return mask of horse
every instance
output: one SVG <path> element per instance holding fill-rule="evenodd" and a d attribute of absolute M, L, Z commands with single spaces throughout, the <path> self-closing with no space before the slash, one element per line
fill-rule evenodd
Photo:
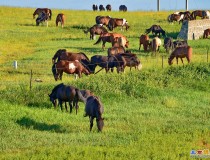
<path fill-rule="evenodd" d="M 49 15 L 44 12 L 41 12 L 37 18 L 36 21 L 36 26 L 39 26 L 39 24 L 45 22 L 46 20 L 46 25 L 48 28 L 48 23 Z"/>
<path fill-rule="evenodd" d="M 96 16 L 95 20 L 96 22 L 96 24 L 100 24 L 103 25 L 108 26 L 109 20 L 112 18 L 109 16 Z"/>
<path fill-rule="evenodd" d="M 73 61 L 61 60 L 59 61 L 58 62 L 53 64 L 52 68 L 52 72 L 54 76 L 55 81 L 59 80 L 58 79 L 62 80 L 63 71 L 64 72 L 68 74 L 77 74 L 80 79 L 83 72 L 85 75 L 89 75 L 90 73 L 90 71 L 83 66 L 78 60 Z"/>
<path fill-rule="evenodd" d="M 84 117 L 85 117 L 89 116 L 90 124 L 90 131 L 92 130 L 94 118 L 96 118 L 97 127 L 99 132 L 101 132 L 103 128 L 104 124 L 103 120 L 102 115 L 104 111 L 104 109 L 103 105 L 100 100 L 99 97 L 95 96 L 90 96 L 86 98 L 82 96 L 83 95 L 79 92 L 76 93 L 78 93 L 77 95 L 78 99 L 83 99 L 83 100 L 85 103 L 85 112 Z"/>
<path fill-rule="evenodd" d="M 140 62 L 140 61 L 136 55 L 137 54 L 129 53 L 120 53 L 121 57 L 122 55 L 123 57 L 124 58 L 126 62 L 124 66 L 125 68 L 126 66 L 130 67 L 130 72 L 131 70 L 131 68 L 134 67 L 136 67 L 134 68 L 140 70 L 142 67 L 141 63 Z"/>
<path fill-rule="evenodd" d="M 129 44 L 129 42 L 126 37 L 120 34 L 115 33 L 111 35 L 110 38 L 111 42 L 113 47 L 120 47 L 120 46 L 128 48 Z"/>
<path fill-rule="evenodd" d="M 95 4 L 93 4 L 92 7 L 93 11 L 97 11 L 98 10 L 98 6 Z"/>
<path fill-rule="evenodd" d="M 119 7 L 119 11 L 123 11 L 126 12 L 127 11 L 127 7 L 124 5 L 120 5 Z"/>
<path fill-rule="evenodd" d="M 115 43 L 117 42 L 115 41 L 118 41 L 117 37 L 122 37 L 121 42 L 123 43 L 124 47 L 127 47 L 128 49 L 129 42 L 126 37 L 121 34 L 115 33 L 104 33 L 100 35 L 98 40 L 94 43 L 94 45 L 99 44 L 102 40 L 102 43 L 103 41 L 102 46 L 103 51 L 105 47 L 105 43 L 107 42 L 112 43 L 110 42 Z"/>
<path fill-rule="evenodd" d="M 151 32 L 152 31 L 153 36 L 155 32 L 155 36 L 157 36 L 158 33 L 160 38 L 160 33 L 163 34 L 161 35 L 165 37 L 166 35 L 165 36 L 165 31 L 158 25 L 152 25 L 151 27 L 145 30 L 145 34 L 147 34 Z"/>
<path fill-rule="evenodd" d="M 181 47 L 185 46 L 188 46 L 188 44 L 187 40 L 182 40 L 184 41 L 178 40 L 177 40 L 173 42 L 174 48 L 180 47 L 183 46 Z"/>
<path fill-rule="evenodd" d="M 172 50 L 173 52 L 174 48 L 173 38 L 169 37 L 166 37 L 164 40 L 164 45 L 163 46 L 166 50 L 167 54 L 169 51 L 170 50 Z"/>
<path fill-rule="evenodd" d="M 192 20 L 192 19 L 191 15 L 189 11 L 184 11 L 186 12 L 176 12 L 172 14 L 171 13 L 168 17 L 168 21 L 169 23 L 175 21 L 179 22 L 179 25 L 181 21 L 182 22 L 185 20 Z"/>
<path fill-rule="evenodd" d="M 105 11 L 105 9 L 103 5 L 99 5 L 99 10 L 101 11 Z"/>
<path fill-rule="evenodd" d="M 56 61 L 57 58 L 57 62 L 61 60 L 75 61 L 76 60 L 81 61 L 81 59 L 85 59 L 89 60 L 89 58 L 84 54 L 86 53 L 81 52 L 77 53 L 69 52 L 68 53 L 66 49 L 59 49 L 54 55 L 52 59 L 52 61 L 53 65 Z"/>
<path fill-rule="evenodd" d="M 56 18 L 56 26 L 57 28 L 59 21 L 61 23 L 62 29 L 64 27 L 65 17 L 66 16 L 62 13 L 59 13 Z"/>
<path fill-rule="evenodd" d="M 84 30 L 84 32 L 86 35 L 89 31 L 90 33 L 90 39 L 92 39 L 93 40 L 95 36 L 95 33 L 97 35 L 101 35 L 103 33 L 107 33 L 108 32 L 107 29 L 100 25 L 96 24 L 95 25 L 91 27 L 86 30 Z"/>
<path fill-rule="evenodd" d="M 210 34 L 210 28 L 204 30 L 203 39 L 205 38 L 209 38 L 208 37 Z"/>
<path fill-rule="evenodd" d="M 122 19 L 118 18 L 111 18 L 109 21 L 108 25 L 108 29 L 111 31 L 113 31 L 113 29 L 119 26 L 121 26 L 121 30 L 123 30 L 124 25 L 126 29 L 126 32 L 130 26 L 128 24 L 127 20 L 123 18 L 124 19 L 120 18 Z"/>
<path fill-rule="evenodd" d="M 108 54 L 108 56 L 114 55 L 120 53 L 125 53 L 126 52 L 124 47 L 122 46 L 117 46 L 119 47 L 114 47 L 108 48 L 107 52 Z"/>
<path fill-rule="evenodd" d="M 51 93 L 49 94 L 50 100 L 54 106 L 54 109 L 57 105 L 56 99 L 58 99 L 59 104 L 62 112 L 63 110 L 63 108 L 62 103 L 65 102 L 65 106 L 66 112 L 68 112 L 66 102 L 69 102 L 70 109 L 70 113 L 72 113 L 72 109 L 74 105 L 76 109 L 76 113 L 77 115 L 78 102 L 76 102 L 74 97 L 75 97 L 76 92 L 75 91 L 75 87 L 71 86 L 67 86 L 62 83 L 54 87 Z M 73 101 L 73 106 L 72 104 Z"/>
<path fill-rule="evenodd" d="M 144 51 L 147 51 L 150 41 L 149 43 L 149 36 L 148 35 L 144 35 L 142 34 L 139 39 L 139 52 L 142 44 L 144 48 Z"/>
<path fill-rule="evenodd" d="M 190 63 L 192 56 L 192 48 L 189 46 L 181 46 L 183 47 L 178 47 L 173 51 L 168 59 L 168 64 L 171 65 L 173 64 L 172 60 L 176 57 L 177 64 L 178 66 L 178 58 L 180 58 L 182 62 L 183 66 L 184 65 L 182 57 L 183 58 L 187 57 L 186 58 L 188 62 L 189 63 Z"/>
<path fill-rule="evenodd" d="M 53 88 L 52 92 L 49 94 L 50 100 L 54 106 L 54 109 L 57 105 L 56 99 L 57 101 L 57 98 L 62 112 L 63 110 L 62 103 L 65 102 L 65 106 L 66 112 L 68 112 L 66 102 L 68 102 L 70 107 L 70 113 L 72 113 L 72 109 L 75 105 L 76 111 L 76 115 L 79 107 L 78 102 L 78 101 L 83 102 L 82 100 L 75 97 L 76 95 L 76 88 L 73 86 L 68 86 L 61 83 Z M 87 97 L 93 95 L 93 93 L 89 90 L 79 90 L 83 97 Z M 72 104 L 73 101 L 73 106 Z"/>
<path fill-rule="evenodd" d="M 120 55 L 116 54 L 118 55 L 104 56 L 100 55 L 96 55 L 92 56 L 90 61 L 84 60 L 82 60 L 83 65 L 88 67 L 88 71 L 89 69 L 91 73 L 95 73 L 95 69 L 97 65 L 98 66 L 102 68 L 103 70 L 104 68 L 107 74 L 110 68 L 112 73 L 115 66 L 117 69 L 117 73 L 122 72 L 126 63 L 125 59 Z"/>
<path fill-rule="evenodd" d="M 201 10 L 196 10 L 192 12 L 191 15 L 192 19 L 196 20 L 197 15 L 198 16 L 202 18 L 201 19 L 209 18 L 208 19 L 210 18 L 210 14 L 209 11 Z"/>
<path fill-rule="evenodd" d="M 109 11 L 111 11 L 111 5 L 109 4 L 106 5 L 106 10 Z"/>
<path fill-rule="evenodd" d="M 38 15 L 42 12 L 43 12 L 48 15 L 49 15 L 49 20 L 51 20 L 52 14 L 52 13 L 51 9 L 45 8 L 38 8 L 34 11 L 33 16 L 33 20 L 37 14 Z"/>
<path fill-rule="evenodd" d="M 151 51 L 156 53 L 158 51 L 159 53 L 159 49 L 161 45 L 161 40 L 157 37 L 153 38 L 153 39 L 150 44 L 150 49 Z"/>

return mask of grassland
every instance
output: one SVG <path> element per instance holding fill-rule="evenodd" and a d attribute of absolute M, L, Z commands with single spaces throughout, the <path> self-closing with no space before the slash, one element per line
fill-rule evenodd
<path fill-rule="evenodd" d="M 202 39 L 188 42 L 193 48 L 193 56 L 192 63 L 187 65 L 185 60 L 185 66 L 179 65 L 168 66 L 167 61 L 168 56 L 162 46 L 160 52 L 156 57 L 149 53 L 138 51 L 139 35 L 153 24 L 159 24 L 167 31 L 167 35 L 176 38 L 181 27 L 178 23 L 168 24 L 165 17 L 171 12 L 129 12 L 125 13 L 113 12 L 74 11 L 53 9 L 53 17 L 48 26 L 35 26 L 35 21 L 32 17 L 33 9 L 0 7 L 1 20 L 0 27 L 0 93 L 0 159 L 115 159 L 172 159 L 190 159 L 190 150 L 210 149 L 210 64 L 206 62 L 206 55 L 209 44 L 209 39 Z M 89 132 L 89 119 L 83 117 L 84 104 L 81 103 L 78 115 L 61 112 L 59 108 L 54 109 L 49 100 L 48 95 L 54 86 L 60 83 L 54 81 L 51 71 L 51 58 L 58 49 L 64 48 L 74 52 L 82 51 L 90 57 L 96 54 L 107 55 L 106 51 L 102 51 L 101 45 L 92 45 L 96 40 L 92 41 L 82 31 L 94 24 L 96 15 L 109 15 L 113 17 L 123 17 L 127 19 L 131 27 L 129 31 L 123 33 L 130 41 L 130 50 L 138 55 L 143 65 L 141 72 L 127 69 L 125 73 L 121 74 L 114 73 L 106 74 L 102 71 L 96 75 L 84 76 L 78 80 L 74 80 L 73 76 L 64 75 L 62 83 L 91 90 L 100 97 L 105 109 L 105 126 L 102 133 L 98 133 L 94 122 L 93 132 Z M 66 15 L 67 20 L 64 28 L 54 26 L 56 15 L 61 12 Z M 14 60 L 18 60 L 18 70 L 13 69 L 12 65 Z M 32 81 L 32 89 L 29 88 L 30 74 L 33 70 Z M 42 83 L 34 82 L 37 78 L 42 79 Z M 162 55 L 164 59 L 162 69 Z M 111 44 L 106 44 L 107 49 Z M 119 28 L 115 32 L 121 32 Z"/>

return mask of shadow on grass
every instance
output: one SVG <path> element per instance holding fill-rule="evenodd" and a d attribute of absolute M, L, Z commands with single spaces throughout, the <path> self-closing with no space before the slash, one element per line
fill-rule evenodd
<path fill-rule="evenodd" d="M 61 128 L 60 126 L 55 124 L 51 125 L 44 123 L 37 122 L 32 119 L 31 119 L 27 117 L 25 117 L 21 118 L 22 119 L 16 121 L 16 123 L 28 129 L 32 129 L 42 131 L 50 131 L 58 133 L 63 133 L 67 130 Z"/>

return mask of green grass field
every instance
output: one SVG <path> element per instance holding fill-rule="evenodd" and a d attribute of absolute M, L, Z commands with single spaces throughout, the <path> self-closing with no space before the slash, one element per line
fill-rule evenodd
<path fill-rule="evenodd" d="M 0 7 L 1 20 L 0 27 L 0 111 L 0 159 L 86 159 L 134 159 L 138 160 L 149 159 L 172 159 L 190 159 L 190 150 L 197 150 L 210 149 L 210 65 L 207 61 L 207 50 L 209 46 L 209 39 L 202 39 L 187 42 L 193 49 L 193 56 L 191 65 L 184 59 L 184 64 L 169 66 L 167 62 L 168 55 L 162 45 L 156 57 L 150 53 L 139 51 L 139 36 L 144 33 L 145 29 L 154 24 L 160 24 L 167 34 L 175 39 L 179 32 L 181 27 L 178 23 L 168 24 L 166 19 L 170 12 L 108 12 L 79 11 L 67 10 L 52 10 L 53 15 L 48 27 L 42 25 L 37 27 L 32 16 L 35 8 L 20 8 Z M 126 32 L 122 32 L 119 27 L 114 31 L 124 34 L 130 42 L 129 50 L 138 55 L 143 66 L 141 71 L 126 69 L 125 73 L 117 74 L 116 72 L 107 74 L 103 71 L 95 75 L 84 76 L 76 81 L 73 76 L 64 74 L 62 83 L 72 85 L 82 89 L 89 89 L 99 96 L 104 106 L 104 131 L 98 134 L 95 120 L 92 132 L 89 132 L 89 118 L 83 117 L 85 104 L 81 103 L 77 116 L 74 109 L 72 114 L 61 112 L 59 108 L 54 109 L 49 100 L 48 94 L 60 81 L 56 82 L 51 72 L 52 63 L 51 59 L 57 50 L 63 48 L 75 52 L 84 52 L 90 57 L 97 54 L 106 55 L 107 51 L 102 51 L 101 45 L 92 45 L 98 40 L 89 40 L 89 35 L 84 35 L 83 30 L 95 24 L 96 15 L 109 15 L 113 17 L 126 18 L 131 28 Z M 65 28 L 55 27 L 56 15 L 62 11 L 67 17 Z M 18 69 L 14 69 L 12 65 L 15 59 L 18 63 Z M 32 74 L 32 87 L 30 91 L 31 70 Z M 33 80 L 40 79 L 44 82 L 38 83 Z M 107 43 L 106 49 L 112 45 Z M 163 69 L 162 66 L 162 56 L 163 58 Z"/>

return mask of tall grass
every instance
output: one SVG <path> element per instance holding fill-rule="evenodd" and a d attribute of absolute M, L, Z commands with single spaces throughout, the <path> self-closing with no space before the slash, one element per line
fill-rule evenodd
<path fill-rule="evenodd" d="M 0 57 L 0 97 L 0 155 L 1 159 L 174 159 L 190 159 L 190 150 L 210 149 L 209 141 L 210 131 L 210 98 L 210 64 L 205 62 L 208 44 L 208 40 L 188 41 L 193 49 L 193 57 L 192 64 L 178 65 L 168 67 L 167 60 L 168 56 L 162 46 L 159 54 L 155 57 L 149 53 L 138 51 L 138 36 L 153 24 L 159 24 L 166 30 L 168 35 L 176 37 L 181 26 L 176 23 L 170 25 L 165 21 L 169 12 L 129 12 L 125 13 L 113 12 L 104 12 L 57 10 L 53 10 L 53 19 L 49 23 L 49 27 L 43 26 L 35 27 L 35 20 L 31 18 L 34 9 L 26 8 L 18 8 L 0 7 L 1 17 L 5 24 L 0 24 Z M 63 83 L 85 89 L 89 89 L 99 96 L 104 106 L 105 127 L 102 133 L 98 133 L 95 121 L 92 133 L 89 130 L 89 120 L 83 116 L 85 104 L 81 103 L 77 116 L 74 109 L 72 114 L 60 111 L 60 108 L 53 108 L 48 96 L 54 86 L 62 82 L 55 82 L 51 72 L 51 58 L 58 49 L 63 48 L 76 52 L 80 51 L 85 53 L 90 57 L 96 54 L 107 55 L 106 51 L 102 51 L 101 45 L 92 45 L 96 41 L 91 41 L 82 30 L 95 24 L 95 17 L 100 14 L 107 15 L 114 17 L 123 17 L 127 19 L 131 27 L 129 31 L 123 32 L 128 38 L 131 45 L 129 49 L 138 55 L 143 65 L 142 71 L 128 70 L 123 74 L 111 73 L 107 74 L 103 71 L 95 75 L 86 76 L 74 81 L 73 76 L 63 75 Z M 61 12 L 65 13 L 67 20 L 64 29 L 55 26 L 55 16 Z M 12 64 L 14 60 L 18 60 L 18 69 L 14 71 Z M 30 73 L 32 69 L 32 88 L 30 91 Z M 42 83 L 35 82 L 34 79 L 42 79 Z M 107 49 L 111 44 L 106 44 Z M 115 32 L 121 32 L 119 28 Z M 162 66 L 162 55 L 164 61 Z"/>

